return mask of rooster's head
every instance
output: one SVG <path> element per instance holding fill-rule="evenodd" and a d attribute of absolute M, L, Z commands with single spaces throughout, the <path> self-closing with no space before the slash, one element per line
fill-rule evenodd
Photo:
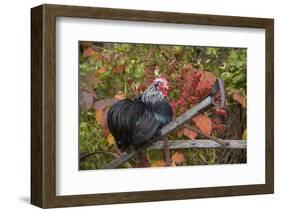
<path fill-rule="evenodd" d="M 162 92 L 163 96 L 167 96 L 168 92 L 168 84 L 167 80 L 163 77 L 159 77 L 161 78 L 156 78 L 153 82 L 154 85 L 157 90 Z"/>

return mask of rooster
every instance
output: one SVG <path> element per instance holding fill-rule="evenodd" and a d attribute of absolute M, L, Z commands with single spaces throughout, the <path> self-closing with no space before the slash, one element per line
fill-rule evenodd
<path fill-rule="evenodd" d="M 168 87 L 168 83 L 165 78 L 161 77 L 162 78 L 156 78 L 153 82 L 144 92 L 140 94 L 133 100 L 127 99 L 122 100 L 112 105 L 108 112 L 107 120 L 109 129 L 111 133 L 114 137 L 116 142 L 117 147 L 122 151 L 128 151 L 126 150 L 136 149 L 150 141 L 153 137 L 157 137 L 160 129 L 162 127 L 171 121 L 173 116 L 173 111 L 168 101 L 167 97 Z"/>

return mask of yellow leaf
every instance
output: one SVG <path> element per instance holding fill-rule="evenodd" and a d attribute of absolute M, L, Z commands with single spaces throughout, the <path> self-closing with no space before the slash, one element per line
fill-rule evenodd
<path fill-rule="evenodd" d="M 111 133 L 109 133 L 107 137 L 107 140 L 110 145 L 115 144 L 115 140 Z"/>
<path fill-rule="evenodd" d="M 118 99 L 122 100 L 126 98 L 124 93 L 120 92 L 118 92 L 114 97 Z"/>
<path fill-rule="evenodd" d="M 245 129 L 242 135 L 242 140 L 247 140 L 247 129 Z"/>

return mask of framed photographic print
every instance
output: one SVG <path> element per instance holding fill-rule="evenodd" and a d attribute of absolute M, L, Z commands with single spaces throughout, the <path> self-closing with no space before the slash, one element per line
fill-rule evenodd
<path fill-rule="evenodd" d="M 31 9 L 31 72 L 32 92 L 31 191 L 31 203 L 42 208 L 184 199 L 273 193 L 274 189 L 274 95 L 274 19 L 192 14 L 56 5 L 42 5 Z"/>

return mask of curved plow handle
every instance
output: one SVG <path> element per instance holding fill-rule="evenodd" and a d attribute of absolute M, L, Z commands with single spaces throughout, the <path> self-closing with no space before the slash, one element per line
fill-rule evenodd
<path fill-rule="evenodd" d="M 220 101 L 219 103 L 215 103 L 215 100 L 213 104 L 217 107 L 221 108 L 225 108 L 226 102 L 226 95 L 225 91 L 224 80 L 219 78 L 218 78 L 215 83 L 211 91 L 211 94 L 210 95 L 214 97 L 219 91 L 220 97 Z"/>

